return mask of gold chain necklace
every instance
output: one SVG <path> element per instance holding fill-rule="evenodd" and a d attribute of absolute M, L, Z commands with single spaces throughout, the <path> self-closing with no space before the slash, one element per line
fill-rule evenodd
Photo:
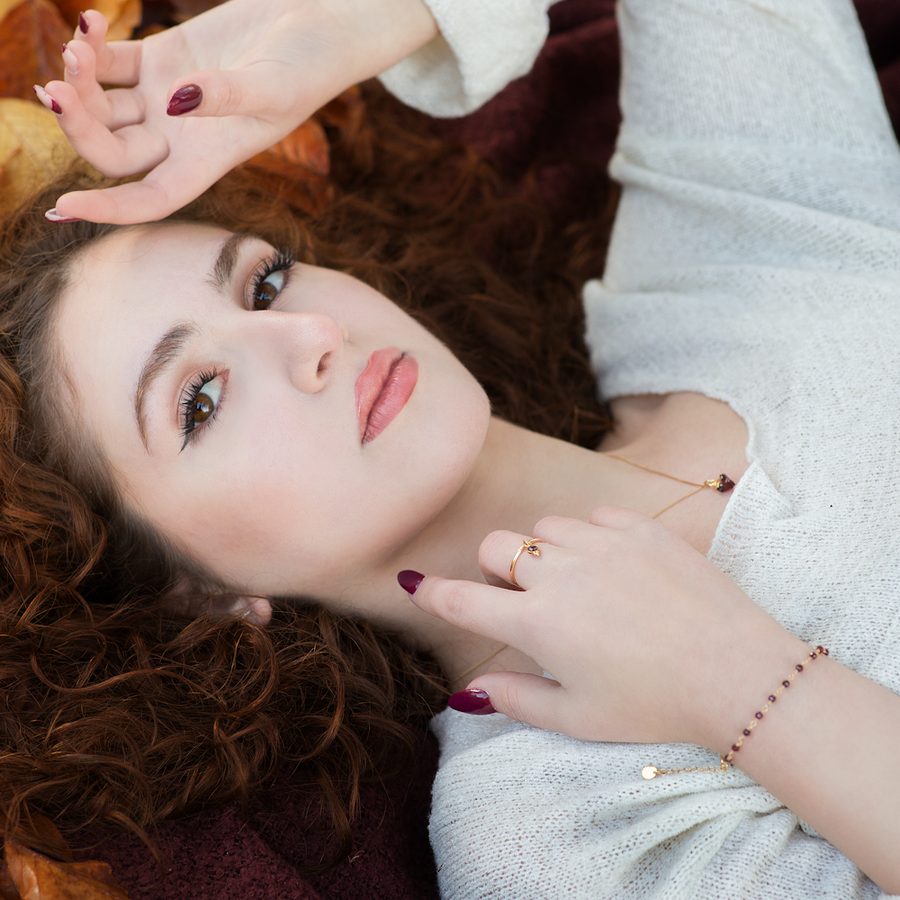
<path fill-rule="evenodd" d="M 701 483 L 689 481 L 651 468 L 616 454 L 605 453 L 601 455 L 618 460 L 637 468 L 668 479 L 674 481 L 694 487 L 695 489 L 657 512 L 651 518 L 657 518 L 670 509 L 705 489 L 714 489 L 721 493 L 728 493 L 736 487 L 735 482 L 723 473 L 714 479 L 709 479 Z M 504 650 L 508 648 L 509 644 L 504 644 L 459 675 L 454 681 L 460 681 L 472 672 L 491 660 Z"/>
<path fill-rule="evenodd" d="M 679 483 L 693 486 L 695 489 L 665 507 L 652 516 L 654 520 L 670 509 L 705 489 L 713 489 L 721 493 L 728 493 L 736 487 L 735 482 L 723 473 L 716 478 L 707 480 L 701 483 L 695 482 L 680 478 L 633 461 L 620 455 L 605 453 L 607 457 L 621 461 L 634 467 Z"/>

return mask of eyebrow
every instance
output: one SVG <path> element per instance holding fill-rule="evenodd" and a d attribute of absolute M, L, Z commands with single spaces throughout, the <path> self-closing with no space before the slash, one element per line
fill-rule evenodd
<path fill-rule="evenodd" d="M 245 233 L 237 233 L 231 235 L 223 244 L 207 281 L 212 284 L 215 289 L 221 293 L 225 293 L 230 286 L 243 243 L 250 240 L 252 236 Z"/>
<path fill-rule="evenodd" d="M 145 400 L 155 382 L 176 357 L 187 341 L 198 330 L 193 324 L 182 323 L 174 326 L 158 341 L 143 367 L 138 381 L 134 400 L 135 414 L 141 438 L 145 447 L 149 452 L 149 447 L 146 434 Z"/>
<path fill-rule="evenodd" d="M 135 415 L 141 439 L 145 449 L 149 451 L 146 429 L 146 418 L 145 401 L 155 382 L 181 351 L 188 339 L 196 333 L 198 329 L 190 323 L 179 323 L 167 331 L 154 347 L 141 370 L 134 398 Z M 229 236 L 222 245 L 212 269 L 206 280 L 220 293 L 226 293 L 230 287 L 243 243 L 253 237 L 245 233 L 237 233 Z"/>

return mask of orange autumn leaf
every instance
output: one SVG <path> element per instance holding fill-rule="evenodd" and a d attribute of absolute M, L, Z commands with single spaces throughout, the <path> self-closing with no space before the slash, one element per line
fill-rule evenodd
<path fill-rule="evenodd" d="M 348 88 L 324 106 L 316 113 L 316 117 L 320 119 L 326 124 L 342 129 L 357 125 L 364 112 L 364 107 L 361 88 L 357 85 Z"/>
<path fill-rule="evenodd" d="M 64 838 L 49 819 L 35 815 L 28 825 L 31 840 L 60 858 L 53 858 L 38 852 L 13 839 L 7 839 L 4 846 L 6 871 L 18 894 L 12 894 L 13 900 L 128 900 L 128 893 L 117 884 L 108 865 L 97 861 L 75 863 Z"/>
<path fill-rule="evenodd" d="M 5 843 L 6 860 L 10 875 L 18 890 L 22 900 L 128 900 L 128 893 L 114 881 L 109 865 L 97 861 L 83 862 L 61 862 L 33 851 L 16 841 L 10 840 Z"/>
<path fill-rule="evenodd" d="M 71 36 L 71 30 L 64 22 L 57 7 L 48 0 L 26 0 L 16 3 L 0 0 L 0 92 L 0 96 L 34 100 L 32 86 L 63 77 L 61 44 Z"/>
<path fill-rule="evenodd" d="M 19 892 L 11 878 L 5 860 L 0 860 L 0 900 L 21 900 Z"/>
<path fill-rule="evenodd" d="M 330 169 L 329 144 L 322 125 L 313 117 L 304 122 L 282 140 L 252 159 L 250 163 L 264 167 L 267 161 L 259 157 L 274 157 L 300 167 L 307 169 L 316 174 L 327 175 Z"/>
<path fill-rule="evenodd" d="M 278 182 L 277 192 L 300 208 L 312 213 L 320 211 L 331 197 L 331 188 L 327 178 L 330 168 L 330 157 L 328 140 L 324 130 L 317 118 L 313 116 L 276 144 L 248 160 L 244 165 L 266 173 Z"/>

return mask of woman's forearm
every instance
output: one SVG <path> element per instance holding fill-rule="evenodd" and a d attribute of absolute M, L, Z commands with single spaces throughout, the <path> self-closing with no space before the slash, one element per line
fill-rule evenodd
<path fill-rule="evenodd" d="M 735 756 L 735 763 L 840 850 L 885 891 L 900 894 L 900 772 L 895 761 L 900 741 L 900 697 L 840 664 L 836 658 L 820 658 L 804 667 L 804 672 L 778 700 Z M 772 673 L 772 689 L 776 689 L 785 673 Z M 713 748 L 724 753 L 740 734 L 740 729 L 723 747 Z M 748 723 L 756 710 L 748 710 Z M 761 696 L 760 708 L 767 698 Z"/>

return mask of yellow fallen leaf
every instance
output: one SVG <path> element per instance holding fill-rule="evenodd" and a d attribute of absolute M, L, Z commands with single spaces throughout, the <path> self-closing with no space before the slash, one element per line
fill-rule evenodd
<path fill-rule="evenodd" d="M 51 181 L 54 176 L 66 168 L 76 157 L 57 124 L 53 113 L 34 102 L 10 98 L 1 98 L 0 103 L 0 214 L 6 215 L 26 198 Z"/>

